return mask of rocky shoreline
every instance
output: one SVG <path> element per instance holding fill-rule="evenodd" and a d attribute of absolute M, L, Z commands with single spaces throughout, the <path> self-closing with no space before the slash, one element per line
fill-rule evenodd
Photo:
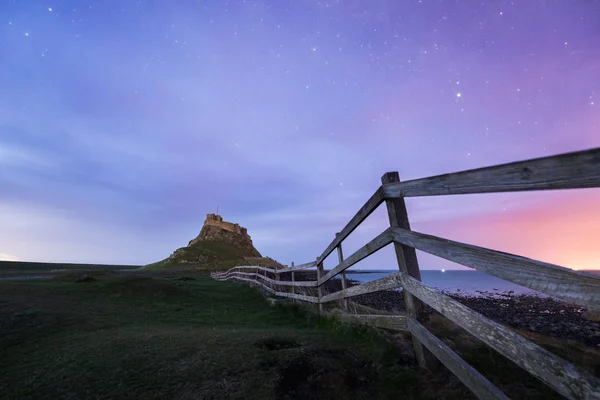
<path fill-rule="evenodd" d="M 456 292 L 444 292 L 445 294 L 485 316 L 495 321 L 517 329 L 533 332 L 560 339 L 567 339 L 595 347 L 600 347 L 600 321 L 588 319 L 586 315 L 588 311 L 584 308 L 566 303 L 544 295 L 532 295 L 518 294 L 514 292 L 497 292 L 478 291 L 474 294 L 468 294 Z M 372 308 L 392 312 L 405 311 L 404 299 L 401 290 L 386 290 L 353 297 L 352 302 Z M 328 282 L 325 289 L 329 292 L 341 290 L 341 280 L 335 279 Z M 297 280 L 312 280 L 316 278 L 315 274 L 307 271 L 298 275 Z M 435 310 L 426 305 L 421 313 L 420 317 L 426 317 Z M 355 286 L 359 282 L 349 281 L 348 286 Z"/>
<path fill-rule="evenodd" d="M 600 323 L 585 318 L 586 309 L 565 303 L 546 296 L 524 295 L 518 295 L 510 292 L 502 293 L 481 292 L 474 296 L 469 295 L 445 292 L 449 296 L 479 313 L 495 321 L 512 327 L 561 339 L 570 339 L 591 346 L 600 347 Z M 404 303 L 402 291 L 389 290 L 353 297 L 353 302 L 373 308 L 392 312 L 404 310 Z M 427 305 L 422 313 L 424 317 L 434 311 Z"/>

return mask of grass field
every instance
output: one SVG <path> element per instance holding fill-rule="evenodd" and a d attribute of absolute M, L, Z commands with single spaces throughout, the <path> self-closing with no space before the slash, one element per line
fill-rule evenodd
<path fill-rule="evenodd" d="M 216 282 L 203 275 L 177 275 L 129 276 L 118 273 L 95 272 L 79 283 L 81 272 L 49 280 L 0 283 L 0 399 L 196 399 L 395 398 L 400 393 L 406 398 L 428 398 L 425 391 L 418 389 L 420 382 L 413 366 L 386 341 L 369 331 L 342 327 L 292 306 L 269 307 L 262 295 L 252 288 L 233 283 Z"/>
<path fill-rule="evenodd" d="M 103 269 L 103 268 L 112 270 L 137 268 L 140 266 L 130 265 L 106 265 L 98 264 L 56 263 L 31 262 L 17 261 L 8 261 L 0 260 L 0 271 L 40 271 L 63 270 L 86 270 L 92 268 L 99 269 Z"/>
<path fill-rule="evenodd" d="M 427 372 L 417 369 L 407 341 L 399 333 L 391 342 L 374 330 L 338 324 L 297 305 L 283 303 L 272 308 L 256 289 L 233 282 L 216 282 L 198 271 L 151 271 L 134 275 L 115 271 L 77 272 L 51 279 L 30 281 L 0 281 L 0 399 L 393 399 L 471 399 L 473 395 L 441 365 Z M 468 342 L 461 333 L 434 319 L 431 326 L 467 359 L 514 399 L 551 399 L 560 397 L 505 359 L 475 342 Z"/>

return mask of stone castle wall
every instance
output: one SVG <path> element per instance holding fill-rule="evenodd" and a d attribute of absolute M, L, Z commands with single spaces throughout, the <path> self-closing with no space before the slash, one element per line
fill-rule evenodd
<path fill-rule="evenodd" d="M 247 233 L 247 229 L 243 227 L 236 223 L 236 224 L 224 221 L 221 216 L 214 214 L 208 214 L 204 223 L 204 226 L 210 225 L 211 226 L 215 226 L 220 228 L 240 235 L 244 237 L 250 237 Z"/>

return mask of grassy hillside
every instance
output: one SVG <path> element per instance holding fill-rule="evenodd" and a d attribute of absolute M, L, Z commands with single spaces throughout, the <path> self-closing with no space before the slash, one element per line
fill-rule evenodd
<path fill-rule="evenodd" d="M 159 269 L 189 266 L 201 270 L 221 270 L 243 265 L 258 265 L 276 268 L 282 268 L 283 266 L 275 261 L 267 257 L 246 257 L 247 251 L 229 243 L 220 241 L 199 241 L 189 246 L 177 250 L 175 254 L 168 258 L 159 262 L 147 265 L 145 268 L 152 269 Z"/>
<path fill-rule="evenodd" d="M 200 257 L 205 257 L 207 262 L 215 262 L 236 259 L 240 259 L 244 257 L 243 252 L 237 247 L 229 243 L 214 241 L 199 241 L 185 248 L 183 254 L 177 258 L 177 262 L 193 262 Z"/>
<path fill-rule="evenodd" d="M 145 266 L 143 269 L 154 270 L 165 270 L 173 268 L 182 269 L 201 271 L 222 271 L 227 270 L 236 266 L 252 265 L 253 266 L 263 266 L 271 268 L 282 268 L 281 264 L 269 258 L 263 258 L 250 258 L 219 261 L 201 264 L 177 264 L 168 262 L 164 260 L 163 261 Z"/>

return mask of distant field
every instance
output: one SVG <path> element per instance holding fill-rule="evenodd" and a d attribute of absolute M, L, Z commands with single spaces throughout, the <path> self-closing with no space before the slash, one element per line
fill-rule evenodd
<path fill-rule="evenodd" d="M 114 270 L 139 268 L 139 266 L 133 265 L 115 265 L 93 264 L 58 263 L 27 262 L 5 261 L 0 261 L 0 271 L 39 271 L 66 270 L 104 269 L 109 269 Z"/>

